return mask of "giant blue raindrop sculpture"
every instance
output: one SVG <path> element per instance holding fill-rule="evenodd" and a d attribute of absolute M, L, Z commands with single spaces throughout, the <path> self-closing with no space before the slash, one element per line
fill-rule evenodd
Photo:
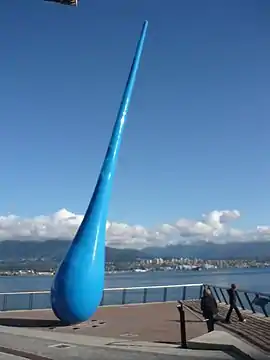
<path fill-rule="evenodd" d="M 115 170 L 128 109 L 142 53 L 147 30 L 148 22 L 145 20 L 138 43 L 130 72 L 117 116 L 110 141 L 100 174 L 91 200 L 82 222 L 69 249 L 56 274 L 51 289 L 51 300 L 52 308 L 55 314 L 63 324 L 74 324 L 88 320 L 95 312 L 100 303 L 104 288 L 105 244 L 107 215 L 109 202 Z"/>

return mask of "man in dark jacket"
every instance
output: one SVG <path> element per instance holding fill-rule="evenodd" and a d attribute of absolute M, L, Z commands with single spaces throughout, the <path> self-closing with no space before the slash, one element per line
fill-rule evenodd
<path fill-rule="evenodd" d="M 234 284 L 232 284 L 230 289 L 227 290 L 229 297 L 229 301 L 230 307 L 226 317 L 225 322 L 230 323 L 230 318 L 233 310 L 235 310 L 236 313 L 239 319 L 239 321 L 243 322 L 247 320 L 245 319 L 244 319 L 237 306 L 236 301 L 237 303 L 236 289 L 236 285 Z"/>
<path fill-rule="evenodd" d="M 214 330 L 214 316 L 218 313 L 218 309 L 216 301 L 214 297 L 213 297 L 209 288 L 205 288 L 207 289 L 204 289 L 203 295 L 201 299 L 201 309 L 204 317 L 207 324 L 208 332 L 210 332 Z"/>

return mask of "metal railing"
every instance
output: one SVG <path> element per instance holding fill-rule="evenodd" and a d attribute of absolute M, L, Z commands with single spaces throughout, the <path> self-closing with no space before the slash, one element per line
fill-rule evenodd
<path fill-rule="evenodd" d="M 249 290 L 241 289 L 236 290 L 237 303 L 238 307 L 244 310 L 248 310 L 253 313 L 257 313 L 262 314 L 266 317 L 269 317 L 270 313 L 270 293 L 255 292 Z M 228 287 L 224 287 L 207 284 L 203 285 L 210 288 L 212 294 L 219 303 L 223 303 L 229 305 Z"/>
<path fill-rule="evenodd" d="M 209 287 L 213 295 L 219 303 L 229 304 L 229 300 L 227 290 L 229 288 L 208 284 L 204 284 L 200 283 L 198 284 L 166 285 L 154 286 L 149 286 L 114 288 L 109 288 L 104 290 L 102 300 L 100 306 L 113 305 L 121 305 L 139 303 L 163 302 L 172 301 L 198 300 L 201 298 L 203 289 L 206 285 Z M 48 309 L 51 307 L 50 302 L 50 291 L 36 291 L 34 292 L 18 292 L 0 293 L 0 311 Z M 239 289 L 236 293 L 238 305 L 242 310 L 249 310 L 254 313 L 260 313 L 268 318 L 270 311 L 270 294 Z"/>
<path fill-rule="evenodd" d="M 121 305 L 139 303 L 164 302 L 180 300 L 195 300 L 199 298 L 204 284 L 200 283 L 198 284 L 166 285 L 156 286 L 112 288 L 104 289 L 102 300 L 100 306 L 113 305 Z M 0 293 L 0 311 L 25 310 L 44 309 L 48 309 L 51 307 L 50 300 L 50 291 L 35 291 L 33 292 L 18 292 Z"/>

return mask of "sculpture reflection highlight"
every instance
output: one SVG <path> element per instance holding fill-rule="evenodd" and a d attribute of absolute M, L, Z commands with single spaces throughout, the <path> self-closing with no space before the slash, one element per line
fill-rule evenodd
<path fill-rule="evenodd" d="M 93 195 L 83 220 L 68 251 L 57 272 L 54 279 L 51 290 L 51 302 L 52 308 L 56 316 L 65 324 L 74 324 L 88 320 L 95 312 L 101 301 L 104 287 L 105 248 L 106 228 L 109 201 L 111 195 L 112 183 L 115 170 L 125 123 L 131 97 L 142 53 L 148 25 L 148 21 L 145 21 L 140 35 L 132 65 L 115 123 L 109 145 Z"/>

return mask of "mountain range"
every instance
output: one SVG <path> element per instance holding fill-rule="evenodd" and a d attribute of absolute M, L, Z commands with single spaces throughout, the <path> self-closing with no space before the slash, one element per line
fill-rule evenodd
<path fill-rule="evenodd" d="M 193 244 L 187 245 L 180 244 L 168 246 L 163 248 L 157 247 L 152 247 L 144 249 L 145 254 L 150 254 L 155 257 L 168 257 L 199 258 L 205 260 L 212 260 L 245 259 L 258 259 L 262 260 L 270 258 L 270 242 L 263 241 L 261 242 L 240 242 L 220 244 L 202 241 Z"/>
<path fill-rule="evenodd" d="M 27 241 L 9 240 L 0 242 L 0 260 L 8 262 L 8 261 L 31 260 L 41 259 L 48 260 L 52 260 L 56 262 L 60 262 L 63 258 L 69 247 L 71 242 L 64 240 L 50 240 L 39 242 L 41 241 Z M 152 257 L 150 254 L 143 253 L 142 251 L 130 249 L 118 249 L 106 247 L 106 262 L 123 262 L 127 261 L 132 262 L 139 258 L 142 259 L 148 259 Z"/>
<path fill-rule="evenodd" d="M 149 247 L 142 250 L 127 249 L 119 249 L 106 247 L 106 262 L 131 262 L 137 259 L 148 259 L 156 257 L 169 258 L 176 257 L 208 259 L 253 259 L 257 258 L 262 260 L 270 257 L 270 242 L 246 242 L 219 244 L 201 241 L 197 243 L 189 245 L 178 244 L 165 247 Z M 51 260 L 56 262 L 60 262 L 65 254 L 70 244 L 70 241 L 61 240 L 33 241 L 25 241 L 10 240 L 0 242 L 0 260 L 5 261 L 18 261 L 23 259 L 28 260 L 42 259 Z"/>

